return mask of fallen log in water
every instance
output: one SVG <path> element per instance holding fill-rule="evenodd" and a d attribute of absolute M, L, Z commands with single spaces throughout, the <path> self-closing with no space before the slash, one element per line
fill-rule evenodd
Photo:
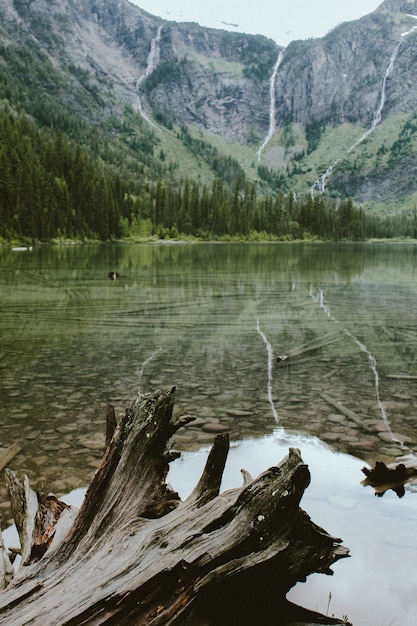
<path fill-rule="evenodd" d="M 405 496 L 405 484 L 410 483 L 416 484 L 417 478 L 417 468 L 415 466 L 407 466 L 403 463 L 387 466 L 383 461 L 376 461 L 374 467 L 370 469 L 363 466 L 362 471 L 366 477 L 361 483 L 366 486 L 369 485 L 374 488 L 376 496 L 381 497 L 391 489 L 400 497 Z"/>
<path fill-rule="evenodd" d="M 22 450 L 21 446 L 17 443 L 14 443 L 5 450 L 0 456 L 0 471 L 2 471 L 13 458 Z"/>
<path fill-rule="evenodd" d="M 323 338 L 318 338 L 296 348 L 291 349 L 287 353 L 282 355 L 278 355 L 276 359 L 278 363 L 281 363 L 298 358 L 303 355 L 318 351 L 339 339 L 340 339 L 340 332 L 336 332 Z"/>
<path fill-rule="evenodd" d="M 173 416 L 174 389 L 140 396 L 119 424 L 115 424 L 113 411 L 108 407 L 107 449 L 78 512 L 54 497 L 33 492 L 26 477 L 23 486 L 11 471 L 7 470 L 7 482 L 21 543 L 22 561 L 13 579 L 7 550 L 2 549 L 3 585 L 8 585 L 0 596 L 0 624 L 32 625 L 168 625 L 285 624 L 288 614 L 301 623 L 339 624 L 343 621 L 299 610 L 284 599 L 288 590 L 314 572 L 331 574 L 330 565 L 348 555 L 348 550 L 314 523 L 298 505 L 311 475 L 297 449 L 291 449 L 287 458 L 254 479 L 245 470 L 243 485 L 220 494 L 220 485 L 229 447 L 228 435 L 217 435 L 200 479 L 191 495 L 183 502 L 166 482 L 169 465 L 180 454 L 168 448 L 171 435 L 194 418 Z"/>
<path fill-rule="evenodd" d="M 347 417 L 363 430 L 367 432 L 374 433 L 374 429 L 364 424 L 364 420 L 337 400 L 334 399 L 324 392 L 319 394 L 323 399 L 341 413 Z"/>

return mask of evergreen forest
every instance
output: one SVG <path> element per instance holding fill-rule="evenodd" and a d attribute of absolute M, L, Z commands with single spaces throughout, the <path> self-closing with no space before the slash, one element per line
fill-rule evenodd
<path fill-rule="evenodd" d="M 295 123 L 297 116 L 289 110 L 279 121 L 277 160 L 259 159 L 258 150 L 267 127 L 265 93 L 278 52 L 276 44 L 263 37 L 203 29 L 197 25 L 165 24 L 159 42 L 159 64 L 148 72 L 148 59 L 160 24 L 127 3 L 118 6 L 103 1 L 86 3 L 85 14 L 66 1 L 52 3 L 50 12 L 28 0 L 7 0 L 0 8 L 0 243 L 18 242 L 147 240 L 173 238 L 252 241 L 282 240 L 360 241 L 375 238 L 417 238 L 417 209 L 415 201 L 417 121 L 414 109 L 400 118 L 387 116 L 388 129 L 373 146 L 363 141 L 361 153 L 340 160 L 324 195 L 310 189 L 331 158 L 326 155 L 339 129 L 335 111 L 307 116 L 305 123 Z M 295 43 L 286 55 L 287 68 L 302 57 L 307 64 L 310 43 Z M 344 132 L 353 134 L 341 142 L 350 143 L 368 123 L 352 113 Z M 116 65 L 107 64 L 91 41 L 91 24 Z M 140 87 L 132 78 L 131 64 L 142 73 Z M 76 32 L 90 52 L 75 50 Z M 181 41 L 181 57 L 175 51 L 175 38 Z M 131 82 L 118 79 L 126 70 Z M 296 79 L 289 74 L 289 89 Z M 135 23 L 136 30 L 126 26 Z"/>
<path fill-rule="evenodd" d="M 210 186 L 191 180 L 178 180 L 161 170 L 163 176 L 145 175 L 143 166 L 133 175 L 126 176 L 87 145 L 72 140 L 62 130 L 39 126 L 24 113 L 18 114 L 6 106 L 0 113 L 0 236 L 3 241 L 21 240 L 39 242 L 61 239 L 112 241 L 117 239 L 194 237 L 202 239 L 285 240 L 313 239 L 328 240 L 363 240 L 369 238 L 417 237 L 417 213 L 413 212 L 385 218 L 367 215 L 350 200 L 342 201 L 309 195 L 300 201 L 292 192 L 280 191 L 274 195 L 262 193 L 240 173 L 226 181 L 221 177 L 216 177 Z"/>

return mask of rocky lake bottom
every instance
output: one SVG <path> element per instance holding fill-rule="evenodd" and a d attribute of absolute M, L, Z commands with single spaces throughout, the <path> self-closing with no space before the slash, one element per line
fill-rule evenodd
<path fill-rule="evenodd" d="M 298 445 L 313 477 L 300 504 L 309 515 L 352 550 L 352 558 L 336 565 L 334 578 L 315 576 L 294 590 L 294 598 L 313 599 L 312 609 L 326 612 L 331 594 L 330 611 L 353 618 L 356 626 L 409 626 L 416 613 L 415 542 L 417 487 L 409 483 L 401 500 L 392 490 L 376 499 L 372 487 L 364 487 L 362 467 L 376 463 L 417 462 L 417 331 L 414 324 L 417 307 L 417 257 L 414 246 L 227 246 L 181 246 L 44 247 L 27 254 L 0 250 L 0 398 L 0 455 L 15 443 L 21 449 L 7 465 L 22 479 L 26 473 L 34 489 L 62 497 L 87 487 L 104 453 L 106 406 L 110 401 L 119 419 L 139 394 L 176 386 L 174 414 L 194 416 L 195 420 L 176 433 L 171 446 L 184 454 L 172 463 L 168 479 L 182 494 L 198 476 L 202 462 L 217 433 L 229 432 L 231 441 L 230 466 L 225 475 L 225 487 L 240 478 L 236 465 L 255 474 L 281 461 L 289 446 Z M 12 521 L 6 487 L 0 482 L 1 528 L 7 528 Z M 118 269 L 120 280 L 108 281 L 108 269 Z M 372 580 L 378 580 L 380 594 L 369 591 Z"/>

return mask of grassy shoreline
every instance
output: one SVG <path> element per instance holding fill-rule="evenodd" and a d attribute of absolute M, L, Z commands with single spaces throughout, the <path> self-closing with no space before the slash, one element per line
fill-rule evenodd
<path fill-rule="evenodd" d="M 86 239 L 82 240 L 66 239 L 53 240 L 41 242 L 37 242 L 22 240 L 0 241 L 0 247 L 11 247 L 12 249 L 31 250 L 35 247 L 51 245 L 60 245 L 64 246 L 81 245 L 105 245 L 148 244 L 167 245 L 190 244 L 241 244 L 245 243 L 252 244 L 321 244 L 362 244 L 385 243 L 417 243 L 417 239 L 397 237 L 389 238 L 373 238 L 361 240 L 322 240 L 313 238 L 305 239 L 294 239 L 290 240 L 286 239 L 270 238 L 229 238 L 201 239 L 193 237 L 188 237 L 168 238 L 162 239 L 155 237 L 147 237 L 145 238 L 129 238 L 104 241 L 96 239 Z"/>

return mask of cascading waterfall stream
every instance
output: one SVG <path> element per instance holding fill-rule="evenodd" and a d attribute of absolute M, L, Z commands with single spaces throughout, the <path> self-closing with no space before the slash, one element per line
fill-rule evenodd
<path fill-rule="evenodd" d="M 269 130 L 267 135 L 265 139 L 260 147 L 258 151 L 258 162 L 260 161 L 262 152 L 266 146 L 272 138 L 275 132 L 276 128 L 276 113 L 275 90 L 276 78 L 278 71 L 283 59 L 283 50 L 280 50 L 278 58 L 274 66 L 272 74 L 270 78 L 269 93 L 270 102 L 269 113 Z"/>
<path fill-rule="evenodd" d="M 347 151 L 348 155 L 366 140 L 380 123 L 382 120 L 382 112 L 385 105 L 386 95 L 386 83 L 393 70 L 400 46 L 404 38 L 416 30 L 417 26 L 413 26 L 412 28 L 400 35 L 400 38 L 391 54 L 388 65 L 384 73 L 381 85 L 381 88 L 379 104 L 374 114 L 371 125 L 355 143 L 351 145 Z M 324 174 L 320 178 L 316 180 L 311 189 L 311 195 L 316 191 L 322 194 L 325 191 L 327 179 L 331 176 L 334 167 L 338 164 L 342 157 L 340 157 L 329 166 Z M 417 19 L 417 16 L 407 14 L 408 17 Z"/>
<path fill-rule="evenodd" d="M 272 393 L 272 382 L 273 360 L 273 351 L 272 347 L 265 334 L 261 331 L 260 326 L 259 320 L 258 318 L 256 326 L 257 331 L 263 340 L 265 344 L 267 351 L 268 356 L 267 365 L 268 378 L 267 387 L 267 395 L 269 404 L 270 404 L 273 416 L 277 424 L 279 424 L 279 417 L 274 404 Z"/>
<path fill-rule="evenodd" d="M 376 402 L 385 426 L 393 442 L 399 445 L 404 452 L 411 452 L 407 446 L 393 434 L 389 420 L 382 402 L 380 398 L 379 377 L 376 359 L 364 344 L 347 329 L 344 327 L 344 333 L 367 355 L 370 367 L 374 377 L 374 385 Z M 309 295 L 321 308 L 329 319 L 338 324 L 338 320 L 332 315 L 328 306 L 324 302 L 324 293 L 322 289 L 317 290 L 319 291 L 315 295 L 311 286 L 310 288 Z"/>
<path fill-rule="evenodd" d="M 159 59 L 160 45 L 162 26 L 160 24 L 156 36 L 152 39 L 150 51 L 147 58 L 147 63 L 145 71 L 136 81 L 137 101 L 138 110 L 143 119 L 152 127 L 158 130 L 161 130 L 146 114 L 143 109 L 140 97 L 140 88 L 145 79 L 156 69 Z"/>
<path fill-rule="evenodd" d="M 347 151 L 348 154 L 358 147 L 362 142 L 366 140 L 375 129 L 382 119 L 382 112 L 385 104 L 386 96 L 386 82 L 392 72 L 401 42 L 401 39 L 396 45 L 392 53 L 386 70 L 383 77 L 379 105 L 373 116 L 373 120 L 370 127 Z M 409 33 L 407 31 L 404 35 Z"/>

